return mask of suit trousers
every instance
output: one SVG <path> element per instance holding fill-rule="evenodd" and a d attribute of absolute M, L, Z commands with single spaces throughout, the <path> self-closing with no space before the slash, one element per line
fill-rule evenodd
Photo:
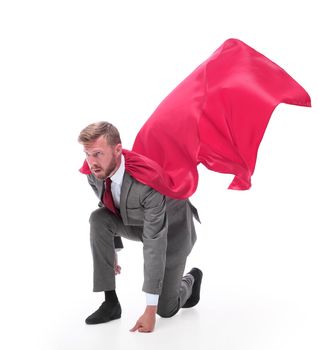
<path fill-rule="evenodd" d="M 100 208 L 92 212 L 90 219 L 90 240 L 93 259 L 93 291 L 96 292 L 112 290 L 116 289 L 115 280 L 114 263 L 115 257 L 114 240 L 114 236 L 119 236 L 132 240 L 142 242 L 142 232 L 143 228 L 139 226 L 130 226 L 124 225 L 121 219 L 105 208 Z M 169 254 L 169 238 L 168 240 L 165 270 L 161 293 L 159 297 L 158 308 L 157 313 L 162 317 L 170 317 L 177 313 L 191 295 L 194 280 L 193 276 L 187 274 L 183 276 L 186 263 L 187 255 L 185 254 L 177 259 L 174 258 L 173 254 Z"/>

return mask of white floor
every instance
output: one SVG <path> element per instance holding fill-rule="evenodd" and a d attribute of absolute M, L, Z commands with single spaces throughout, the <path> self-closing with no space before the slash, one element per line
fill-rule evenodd
<path fill-rule="evenodd" d="M 132 333 L 128 331 L 140 311 L 138 307 L 124 301 L 123 305 L 124 311 L 121 319 L 105 325 L 87 326 L 83 323 L 83 318 L 91 308 L 87 301 L 81 305 L 65 306 L 60 312 L 60 317 L 52 321 L 45 320 L 39 324 L 25 325 L 25 331 L 34 333 L 34 338 L 27 343 L 20 339 L 17 343 L 21 346 L 28 344 L 30 349 L 103 349 L 107 348 L 116 349 L 138 349 L 142 348 L 163 349 L 173 349 L 180 347 L 187 349 L 290 349 L 317 349 L 317 304 L 311 304 L 306 300 L 285 301 L 258 295 L 248 296 L 236 295 L 231 291 L 223 291 L 222 295 L 208 297 L 206 288 L 202 301 L 198 307 L 192 310 L 182 311 L 172 319 L 158 319 L 155 332 L 151 334 Z M 17 323 L 15 334 L 20 332 Z"/>

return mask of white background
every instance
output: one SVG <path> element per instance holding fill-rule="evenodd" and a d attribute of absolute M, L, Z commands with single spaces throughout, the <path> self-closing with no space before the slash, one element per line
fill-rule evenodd
<path fill-rule="evenodd" d="M 0 316 L 1 330 L 0 345 L 2 349 L 43 349 L 68 350 L 91 349 L 194 349 L 317 349 L 318 310 L 317 253 L 317 174 L 318 126 L 316 104 L 318 90 L 316 24 L 314 0 L 264 1 L 136 1 L 31 0 L 27 1 L 3 0 L 0 4 L 0 61 L 1 175 Z M 84 320 L 102 302 L 102 295 L 92 293 L 92 268 L 88 234 L 88 216 L 97 204 L 97 199 L 78 170 L 83 160 L 83 153 L 77 142 L 78 132 L 91 121 L 110 120 L 120 129 L 125 148 L 130 148 L 138 130 L 165 96 L 227 39 L 232 37 L 242 40 L 281 66 L 311 94 L 313 108 L 281 105 L 275 110 L 260 148 L 251 190 L 244 192 L 226 190 L 233 176 L 211 173 L 200 167 L 200 184 L 192 200 L 201 213 L 202 225 L 197 225 L 198 239 L 187 267 L 198 266 L 204 271 L 201 301 L 196 308 L 182 311 L 172 319 L 158 319 L 156 330 L 153 334 L 133 334 L 128 331 L 143 311 L 141 245 L 128 241 L 119 256 L 123 270 L 116 287 L 123 309 L 122 319 L 110 324 L 95 326 L 86 326 Z"/>

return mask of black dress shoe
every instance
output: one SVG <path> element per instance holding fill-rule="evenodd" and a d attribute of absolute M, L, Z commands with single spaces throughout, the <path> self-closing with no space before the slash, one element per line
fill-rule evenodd
<path fill-rule="evenodd" d="M 200 298 L 200 291 L 202 279 L 203 274 L 201 270 L 197 268 L 192 268 L 190 272 L 187 273 L 191 275 L 194 277 L 194 283 L 192 289 L 192 293 L 188 300 L 186 302 L 182 307 L 183 308 L 190 308 L 194 306 L 199 302 Z"/>
<path fill-rule="evenodd" d="M 101 305 L 98 310 L 97 310 L 92 314 L 85 320 L 86 324 L 97 324 L 104 323 L 108 322 L 112 320 L 119 319 L 121 316 L 121 307 L 119 302 L 117 303 L 113 303 L 105 301 Z"/>

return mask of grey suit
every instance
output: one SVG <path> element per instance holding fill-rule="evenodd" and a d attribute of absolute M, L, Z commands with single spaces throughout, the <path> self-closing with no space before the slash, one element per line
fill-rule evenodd
<path fill-rule="evenodd" d="M 105 208 L 99 208 L 92 213 L 90 218 L 91 232 L 91 243 L 94 265 L 94 291 L 115 290 L 114 259 L 114 236 L 118 236 L 133 240 L 141 241 L 143 245 L 144 265 L 144 276 L 143 291 L 148 293 L 159 294 L 158 312 L 161 316 L 169 317 L 176 313 L 180 307 L 184 304 L 191 294 L 193 282 L 193 277 L 189 275 L 183 276 L 186 260 L 196 240 L 196 234 L 193 219 L 193 215 L 198 219 L 197 211 L 188 200 L 176 200 L 166 197 L 153 189 L 137 181 L 125 172 L 121 189 L 120 208 L 121 219 Z M 104 187 L 103 181 L 96 179 L 94 175 L 88 175 L 88 180 L 100 200 L 102 198 Z"/>

